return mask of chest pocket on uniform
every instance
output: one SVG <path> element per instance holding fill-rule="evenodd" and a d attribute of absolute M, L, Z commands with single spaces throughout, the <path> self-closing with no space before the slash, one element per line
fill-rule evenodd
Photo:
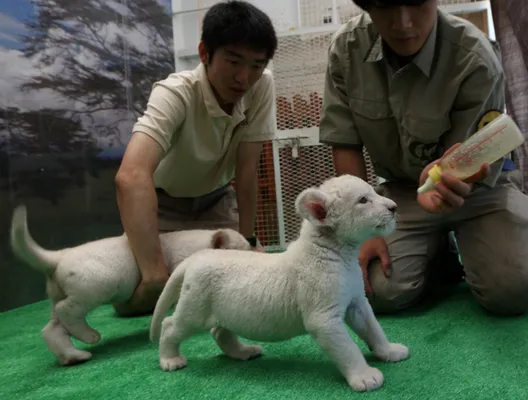
<path fill-rule="evenodd" d="M 385 177 L 391 176 L 388 171 L 394 170 L 397 166 L 399 162 L 399 150 L 400 146 L 398 129 L 391 106 L 388 102 L 383 102 L 371 101 L 353 98 L 349 100 L 349 106 L 353 113 L 354 123 L 358 134 L 363 142 L 366 149 L 378 174 Z"/>
<path fill-rule="evenodd" d="M 415 167 L 422 168 L 441 155 L 441 139 L 444 134 L 450 130 L 451 126 L 448 116 L 431 119 L 423 119 L 408 115 L 402 119 L 402 127 L 401 138 L 404 151 L 410 167 Z"/>
<path fill-rule="evenodd" d="M 354 123 L 358 134 L 366 145 L 373 144 L 377 145 L 389 140 L 393 133 L 397 131 L 393 112 L 389 103 L 371 101 L 359 99 L 349 99 L 349 105 L 353 113 Z"/>

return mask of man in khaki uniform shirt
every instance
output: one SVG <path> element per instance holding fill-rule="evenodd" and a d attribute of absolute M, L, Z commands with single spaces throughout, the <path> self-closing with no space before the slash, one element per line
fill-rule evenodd
<path fill-rule="evenodd" d="M 144 113 L 133 127 L 133 134 L 116 177 L 118 203 L 124 228 L 141 271 L 142 279 L 134 295 L 127 304 L 116 306 L 117 311 L 123 315 L 150 313 L 169 275 L 161 251 L 158 232 L 191 229 L 233 228 L 240 231 L 257 252 L 263 250 L 253 233 L 257 196 L 257 170 L 263 142 L 274 138 L 276 124 L 274 84 L 271 72 L 266 67 L 275 54 L 277 39 L 270 17 L 254 6 L 245 1 L 230 1 L 214 4 L 204 16 L 201 41 L 198 47 L 201 63 L 195 70 L 171 74 L 165 79 L 154 84 Z M 230 184 L 234 178 L 236 186 L 236 194 Z"/>
<path fill-rule="evenodd" d="M 527 312 L 528 303 L 528 198 L 521 192 L 520 173 L 509 158 L 482 168 L 473 185 L 448 176 L 432 191 L 422 195 L 416 195 L 417 186 L 425 181 L 427 170 L 452 146 L 462 141 L 505 110 L 504 77 L 497 45 L 469 22 L 438 10 L 436 0 L 408 0 L 392 1 L 356 0 L 357 4 L 367 12 L 349 21 L 334 36 L 330 46 L 320 132 L 320 141 L 332 146 L 337 174 L 347 173 L 366 178 L 365 167 L 361 150 L 364 146 L 371 157 L 376 173 L 387 181 L 378 187 L 380 192 L 396 201 L 399 212 L 398 230 L 386 239 L 376 238 L 363 244 L 359 257 L 371 302 L 376 312 L 393 312 L 416 304 L 429 289 L 440 269 L 448 267 L 442 262 L 449 232 L 454 230 L 467 282 L 478 302 L 490 312 L 509 315 Z"/>

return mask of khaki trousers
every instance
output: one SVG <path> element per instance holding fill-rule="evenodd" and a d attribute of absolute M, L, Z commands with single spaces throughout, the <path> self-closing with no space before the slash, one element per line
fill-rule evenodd
<path fill-rule="evenodd" d="M 230 184 L 208 194 L 194 198 L 178 198 L 169 196 L 165 191 L 157 188 L 158 206 L 158 224 L 160 232 L 165 232 L 196 229 L 209 229 L 230 228 L 238 231 L 239 227 L 238 210 L 235 191 Z"/>
<path fill-rule="evenodd" d="M 416 187 L 387 182 L 380 187 L 380 193 L 394 200 L 398 204 L 399 218 L 396 232 L 386 239 L 392 263 L 392 275 L 385 278 L 378 259 L 372 262 L 369 269 L 370 278 L 374 293 L 369 300 L 377 313 L 395 312 L 416 304 L 429 288 L 432 268 L 443 268 L 434 261 L 442 258 L 438 255 L 447 240 L 447 232 L 453 231 L 456 238 L 467 282 L 476 300 L 486 309 L 494 314 L 509 315 L 524 314 L 528 309 L 528 197 L 521 190 L 521 176 L 519 170 L 502 173 L 494 190 L 476 186 L 463 207 L 446 215 L 430 214 L 421 209 L 416 200 Z"/>

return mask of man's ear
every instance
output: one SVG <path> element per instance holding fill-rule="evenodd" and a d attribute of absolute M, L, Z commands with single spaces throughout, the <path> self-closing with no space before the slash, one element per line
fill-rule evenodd
<path fill-rule="evenodd" d="M 200 41 L 198 48 L 198 51 L 201 62 L 205 65 L 207 65 L 209 61 L 209 52 L 203 41 Z"/>
<path fill-rule="evenodd" d="M 302 218 L 307 220 L 317 226 L 324 226 L 328 225 L 327 214 L 328 216 L 328 210 L 330 203 L 330 199 L 328 195 L 315 188 L 309 188 L 302 191 L 298 196 L 296 200 L 296 209 Z"/>

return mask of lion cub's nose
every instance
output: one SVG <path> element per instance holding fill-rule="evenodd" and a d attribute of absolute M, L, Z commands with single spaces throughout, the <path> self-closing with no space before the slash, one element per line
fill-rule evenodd
<path fill-rule="evenodd" d="M 388 207 L 388 209 L 391 213 L 395 214 L 397 210 L 397 206 L 396 205 L 392 205 Z"/>

